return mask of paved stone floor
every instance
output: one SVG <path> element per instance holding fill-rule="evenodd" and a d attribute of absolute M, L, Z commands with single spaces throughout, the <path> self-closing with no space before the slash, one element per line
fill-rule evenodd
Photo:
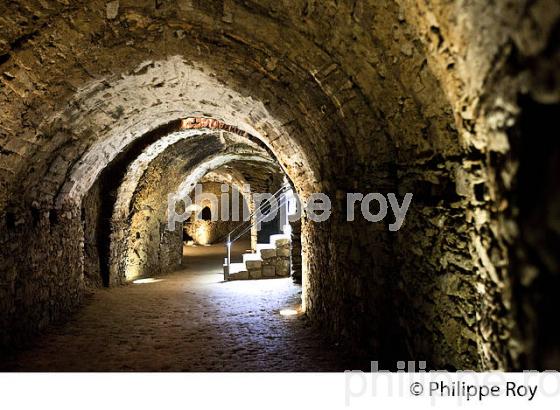
<path fill-rule="evenodd" d="M 95 291 L 83 308 L 67 323 L 52 327 L 28 350 L 19 353 L 0 366 L 7 370 L 38 371 L 339 371 L 355 368 L 335 346 L 329 345 L 309 323 L 304 315 L 285 317 L 278 314 L 281 309 L 299 307 L 301 288 L 293 284 L 291 279 L 278 279 L 222 283 L 221 265 L 224 251 L 221 246 L 185 248 L 184 269 L 157 279 L 162 281 Z M 242 242 L 235 252 L 240 253 L 247 244 Z"/>

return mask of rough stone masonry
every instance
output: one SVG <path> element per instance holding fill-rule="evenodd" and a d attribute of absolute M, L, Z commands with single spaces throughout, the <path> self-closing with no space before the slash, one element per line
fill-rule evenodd
<path fill-rule="evenodd" d="M 180 238 L 170 236 L 162 227 L 166 192 L 215 170 L 250 181 L 260 174 L 259 167 L 242 167 L 246 160 L 275 162 L 302 198 L 319 191 L 333 198 L 333 216 L 325 223 L 302 220 L 300 238 L 303 309 L 328 337 L 347 348 L 382 360 L 426 360 L 432 368 L 481 370 L 557 366 L 558 338 L 550 329 L 558 287 L 558 146 L 556 117 L 560 100 L 560 6 L 557 0 L 427 2 L 420 0 L 183 0 L 175 2 L 144 0 L 24 0 L 0 4 L 0 342 L 5 349 L 23 345 L 48 325 L 67 317 L 80 306 L 88 287 L 119 286 L 138 273 L 170 271 L 176 263 Z M 397 233 L 363 220 L 345 221 L 345 192 L 415 194 L 402 228 Z M 534 131 L 540 123 L 554 130 L 548 134 Z"/>

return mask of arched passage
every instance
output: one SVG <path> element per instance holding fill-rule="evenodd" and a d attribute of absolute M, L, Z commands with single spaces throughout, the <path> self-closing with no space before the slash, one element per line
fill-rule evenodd
<path fill-rule="evenodd" d="M 3 344 L 14 345 L 77 308 L 83 299 L 88 257 L 99 251 L 110 257 L 110 231 L 83 245 L 84 239 L 99 232 L 83 222 L 95 219 L 104 227 L 112 216 L 123 177 L 143 182 L 122 185 L 121 198 L 133 196 L 139 186 L 162 192 L 154 166 L 167 157 L 153 145 L 185 132 L 201 151 L 207 148 L 203 136 L 213 135 L 217 150 L 216 130 L 234 134 L 271 152 L 301 195 L 322 191 L 333 199 L 333 216 L 322 225 L 303 220 L 304 303 L 307 314 L 328 336 L 353 350 L 370 352 L 390 362 L 421 357 L 437 368 L 470 369 L 517 368 L 530 344 L 519 343 L 519 318 L 511 285 L 517 281 L 511 255 L 520 252 L 515 181 L 520 156 L 513 149 L 509 132 L 519 117 L 518 95 L 531 94 L 544 104 L 558 103 L 557 45 L 558 5 L 550 0 L 498 5 L 490 10 L 483 0 L 465 4 L 430 4 L 412 1 L 292 2 L 247 1 L 121 3 L 108 14 L 106 2 L 96 0 L 63 6 L 47 0 L 1 10 L 7 25 L 0 38 L 1 91 L 0 209 L 2 218 L 3 291 L 1 317 Z M 345 220 L 346 192 L 414 192 L 414 203 L 401 230 L 391 234 L 385 225 Z M 114 194 L 104 207 L 94 198 L 102 193 Z M 129 168 L 141 154 L 147 167 Z"/>
<path fill-rule="evenodd" d="M 169 196 L 174 194 L 180 197 L 189 194 L 189 190 L 209 171 L 234 160 L 259 161 L 272 166 L 273 160 L 264 149 L 230 131 L 213 132 L 207 128 L 200 128 L 195 130 L 175 132 L 163 137 L 145 148 L 143 153 L 127 166 L 118 165 L 125 175 L 116 178 L 114 170 L 110 168 L 102 174 L 117 184 L 107 184 L 103 192 L 98 192 L 99 198 L 107 208 L 107 223 L 104 233 L 104 242 L 111 244 L 107 256 L 100 255 L 102 271 L 105 263 L 107 267 L 105 283 L 122 283 L 126 277 L 133 278 L 144 272 L 153 271 L 154 267 L 143 269 L 134 264 L 135 275 L 126 275 L 131 264 L 126 255 L 131 252 L 129 242 L 142 243 L 149 238 L 159 238 L 163 241 L 164 234 L 159 234 L 161 227 L 166 224 L 166 214 Z M 180 258 L 180 256 L 167 256 L 166 260 L 176 261 L 162 264 L 157 257 L 155 263 L 143 262 L 143 264 L 158 266 L 157 271 L 164 271 L 174 268 Z M 172 234 L 167 240 L 177 243 L 175 252 L 181 252 L 180 238 Z M 178 188 L 175 181 L 186 179 Z M 141 254 L 157 252 L 144 249 Z M 159 247 L 159 240 L 149 248 Z"/>
<path fill-rule="evenodd" d="M 133 189 L 134 195 L 127 197 L 126 190 L 119 198 L 113 215 L 111 237 L 111 275 L 115 277 L 116 283 L 131 280 L 138 276 L 163 272 L 177 267 L 181 257 L 182 243 L 179 226 L 169 231 L 170 201 L 181 200 L 192 193 L 196 184 L 209 172 L 227 164 L 232 165 L 240 164 L 251 174 L 282 174 L 278 164 L 264 151 L 232 141 L 228 144 L 221 135 L 212 136 L 207 134 L 195 139 L 185 140 L 172 146 L 158 157 L 146 168 L 141 183 Z M 212 138 L 216 138 L 218 143 L 212 148 Z M 253 184 L 253 189 L 258 189 L 258 184 Z"/>

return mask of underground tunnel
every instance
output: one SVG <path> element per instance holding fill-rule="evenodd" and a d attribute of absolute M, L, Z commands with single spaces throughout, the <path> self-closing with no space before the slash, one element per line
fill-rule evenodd
<path fill-rule="evenodd" d="M 556 331 L 560 265 L 560 224 L 558 118 L 560 103 L 560 6 L 556 0 L 473 2 L 263 0 L 93 1 L 26 0 L 0 3 L 0 369 L 58 371 L 338 371 L 369 368 L 371 360 L 393 369 L 398 361 L 424 361 L 431 370 L 478 370 L 560 369 L 560 334 Z M 379 215 L 384 203 L 353 204 L 355 218 L 348 220 L 348 195 L 378 194 L 403 206 L 407 193 L 410 199 L 397 230 L 391 205 L 385 218 L 372 222 L 365 215 Z M 297 220 L 288 216 L 319 193 L 329 199 L 328 219 L 318 222 L 308 207 Z M 217 207 L 211 200 L 186 207 L 198 190 L 227 199 Z M 232 203 L 246 210 L 247 220 L 233 220 Z M 255 193 L 268 194 L 274 202 L 255 202 Z M 274 210 L 285 210 L 285 217 L 265 218 Z M 170 223 L 170 214 L 181 215 L 193 215 Z"/>

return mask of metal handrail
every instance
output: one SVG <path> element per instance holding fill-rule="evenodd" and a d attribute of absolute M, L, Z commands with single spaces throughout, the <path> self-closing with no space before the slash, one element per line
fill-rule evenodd
<path fill-rule="evenodd" d="M 270 199 L 267 199 L 256 209 L 249 215 L 246 221 L 243 221 L 225 236 L 230 238 L 233 234 L 235 232 L 244 226 L 244 225 L 249 224 L 252 226 L 252 219 L 255 214 L 261 210 L 263 210 L 266 206 L 270 205 Z M 276 199 L 280 195 L 292 187 L 288 184 L 284 184 L 271 196 Z"/>
<path fill-rule="evenodd" d="M 227 252 L 226 264 L 227 266 L 227 274 L 224 270 L 224 280 L 228 280 L 229 270 L 231 263 L 231 247 L 233 243 L 251 229 L 255 225 L 261 224 L 270 212 L 276 212 L 289 200 L 285 197 L 275 201 L 276 209 L 272 210 L 273 205 L 271 201 L 272 198 L 276 199 L 292 187 L 288 184 L 283 184 L 275 193 L 255 210 L 251 214 L 248 220 L 239 225 L 227 234 L 226 246 Z M 250 220 L 260 211 L 263 211 L 267 206 L 269 211 L 266 215 L 261 213 L 262 216 L 254 221 Z M 239 234 L 232 240 L 232 234 L 242 228 L 244 226 L 245 226 L 240 234 Z"/>
<path fill-rule="evenodd" d="M 269 214 L 262 214 L 262 217 L 249 225 L 239 234 L 232 240 L 230 240 L 231 244 L 237 240 L 241 237 L 247 232 L 255 225 L 257 225 L 263 221 L 268 215 Z M 285 198 L 283 198 L 279 200 L 281 201 L 276 201 L 276 209 L 272 210 L 271 208 L 268 212 L 275 212 L 279 210 L 281 206 L 285 204 L 288 200 Z"/>

